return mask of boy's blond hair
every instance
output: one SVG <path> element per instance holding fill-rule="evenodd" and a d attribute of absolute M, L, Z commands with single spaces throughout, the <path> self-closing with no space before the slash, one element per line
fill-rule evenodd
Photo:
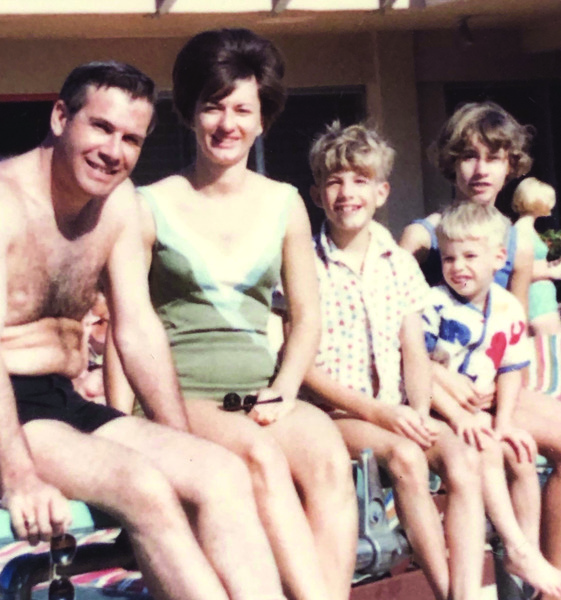
<path fill-rule="evenodd" d="M 555 205 L 556 201 L 555 189 L 550 185 L 533 177 L 530 177 L 523 180 L 517 187 L 514 193 L 512 203 L 512 209 L 521 215 L 528 214 L 534 214 L 547 215 Z"/>
<path fill-rule="evenodd" d="M 315 182 L 318 186 L 332 173 L 339 171 L 356 171 L 369 177 L 373 177 L 379 181 L 387 181 L 392 170 L 395 153 L 394 149 L 373 129 L 361 124 L 356 124 L 343 128 L 340 123 L 337 121 L 327 127 L 325 132 L 315 140 L 310 151 L 309 160 Z"/>
<path fill-rule="evenodd" d="M 456 164 L 470 147 L 474 136 L 478 139 L 494 153 L 504 148 L 508 155 L 510 169 L 506 180 L 520 177 L 530 170 L 532 163 L 532 159 L 529 154 L 529 149 L 533 135 L 533 128 L 529 126 L 524 126 L 519 123 L 506 111 L 500 106 L 492 102 L 468 103 L 457 109 L 444 125 L 440 132 L 436 145 L 438 167 L 444 176 L 451 181 L 455 181 L 456 174 L 455 170 Z"/>
<path fill-rule="evenodd" d="M 444 209 L 440 222 L 435 229 L 439 244 L 443 241 L 452 241 L 472 239 L 485 239 L 490 247 L 505 247 L 511 225 L 510 221 L 493 206 L 489 205 L 483 205 L 473 202 L 462 202 L 452 204 Z"/>

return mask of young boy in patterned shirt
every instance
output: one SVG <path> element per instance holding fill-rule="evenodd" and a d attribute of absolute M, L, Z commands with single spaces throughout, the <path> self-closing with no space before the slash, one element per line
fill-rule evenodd
<path fill-rule="evenodd" d="M 424 346 L 421 313 L 429 291 L 413 256 L 398 247 L 387 230 L 372 219 L 377 209 L 385 203 L 390 189 L 388 181 L 395 153 L 376 132 L 361 125 L 354 125 L 344 129 L 335 123 L 313 144 L 310 160 L 315 182 L 312 193 L 317 205 L 325 210 L 326 221 L 315 242 L 320 283 L 323 327 L 321 346 L 315 363 L 305 378 L 307 393 L 319 404 L 328 405 L 353 457 L 357 457 L 363 448 L 371 448 L 381 466 L 386 469 L 392 481 L 397 511 L 417 559 L 438 599 L 479 599 L 482 576 L 484 537 L 484 517 L 476 452 L 457 437 L 448 425 L 430 418 L 431 364 Z M 442 476 L 449 493 L 443 528 L 428 488 L 428 466 Z"/>
<path fill-rule="evenodd" d="M 522 369 L 529 364 L 529 351 L 526 335 L 526 319 L 523 307 L 514 295 L 494 282 L 495 273 L 503 266 L 506 256 L 506 242 L 511 223 L 494 206 L 462 202 L 446 208 L 436 229 L 441 256 L 444 283 L 431 289 L 423 315 L 425 342 L 434 364 L 433 407 L 467 444 L 477 448 L 481 452 L 482 487 L 485 510 L 504 543 L 506 568 L 527 581 L 540 591 L 557 596 L 561 593 L 561 572 L 550 565 L 539 550 L 540 492 L 535 466 L 536 444 L 528 432 L 513 426 L 513 415 L 522 385 Z M 458 374 L 473 383 L 480 397 L 488 396 L 487 404 L 464 402 L 463 407 L 446 390 L 458 386 Z"/>

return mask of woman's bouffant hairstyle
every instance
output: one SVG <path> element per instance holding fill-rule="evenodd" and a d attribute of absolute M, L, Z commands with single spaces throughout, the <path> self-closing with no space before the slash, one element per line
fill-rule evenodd
<path fill-rule="evenodd" d="M 508 155 L 510 168 L 507 180 L 517 178 L 527 174 L 532 165 L 532 159 L 529 154 L 529 149 L 533 136 L 533 127 L 520 125 L 511 115 L 498 105 L 492 102 L 466 104 L 457 109 L 443 127 L 436 142 L 437 160 L 439 169 L 448 180 L 455 181 L 455 170 L 456 164 L 470 147 L 474 135 L 494 153 L 504 148 Z"/>
<path fill-rule="evenodd" d="M 394 149 L 373 129 L 361 124 L 356 124 L 343 128 L 339 122 L 337 121 L 327 126 L 325 132 L 315 139 L 310 151 L 309 160 L 314 179 L 318 186 L 333 172 L 350 170 L 359 172 L 369 177 L 374 177 L 380 181 L 387 181 L 392 170 L 395 154 Z"/>
<path fill-rule="evenodd" d="M 539 216 L 547 216 L 555 205 L 556 201 L 555 189 L 550 185 L 533 177 L 529 177 L 523 180 L 518 185 L 513 195 L 512 206 L 513 210 L 521 215 L 528 214 L 535 214 Z"/>
<path fill-rule="evenodd" d="M 173 98 L 176 109 L 188 126 L 192 126 L 197 102 L 218 101 L 226 97 L 234 90 L 236 81 L 250 78 L 254 76 L 257 82 L 264 131 L 268 130 L 274 120 L 283 110 L 286 98 L 286 92 L 282 82 L 284 74 L 284 62 L 278 49 L 269 41 L 246 29 L 234 28 L 205 31 L 190 39 L 179 52 L 173 68 Z"/>

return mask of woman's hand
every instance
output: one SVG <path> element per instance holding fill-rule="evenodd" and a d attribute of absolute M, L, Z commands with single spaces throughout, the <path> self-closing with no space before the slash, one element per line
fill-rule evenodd
<path fill-rule="evenodd" d="M 257 402 L 248 415 L 255 422 L 263 426 L 272 424 L 290 412 L 295 407 L 296 401 L 294 397 L 289 397 L 272 388 L 264 388 L 257 393 Z M 280 397 L 283 401 L 259 404 Z"/>

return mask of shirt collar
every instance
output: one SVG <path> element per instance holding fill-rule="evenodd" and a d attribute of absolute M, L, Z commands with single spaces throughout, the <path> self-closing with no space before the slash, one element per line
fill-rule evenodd
<path fill-rule="evenodd" d="M 368 254 L 383 258 L 388 258 L 392 255 L 395 243 L 390 233 L 385 227 L 372 220 L 369 225 L 370 236 L 370 245 L 368 250 Z M 343 252 L 339 249 L 329 236 L 327 229 L 328 222 L 326 219 L 322 224 L 320 233 L 318 237 L 318 246 L 322 257 L 325 261 L 340 262 L 345 262 L 342 259 Z"/>
<path fill-rule="evenodd" d="M 442 284 L 446 287 L 450 295 L 454 298 L 460 303 L 465 305 L 475 311 L 481 314 L 486 318 L 488 318 L 490 313 L 491 307 L 491 301 L 492 291 L 493 285 L 491 285 L 488 291 L 485 302 L 483 310 L 482 310 L 473 304 L 468 300 L 457 293 L 450 287 L 446 281 Z"/>

